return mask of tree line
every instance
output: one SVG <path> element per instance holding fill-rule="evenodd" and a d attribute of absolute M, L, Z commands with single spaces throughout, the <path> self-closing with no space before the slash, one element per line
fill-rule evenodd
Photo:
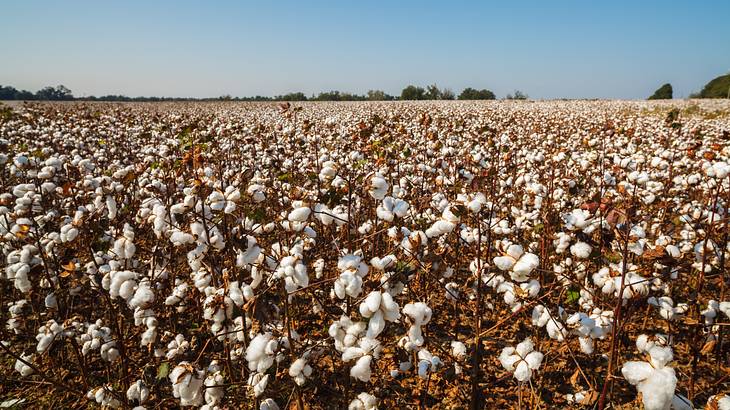
<path fill-rule="evenodd" d="M 369 90 L 363 95 L 334 90 L 308 96 L 302 92 L 294 92 L 271 97 L 265 96 L 234 97 L 229 95 L 210 98 L 169 97 L 131 97 L 123 95 L 111 95 L 75 97 L 70 89 L 62 85 L 54 87 L 48 86 L 34 93 L 26 90 L 19 90 L 11 86 L 0 86 L 0 100 L 8 100 L 93 101 L 150 102 L 169 101 L 378 101 L 411 100 L 492 100 L 497 98 L 493 92 L 487 89 L 476 89 L 469 87 L 465 88 L 458 96 L 451 90 L 447 88 L 440 89 L 436 84 L 425 87 L 409 85 L 402 90 L 399 96 L 391 95 L 381 90 Z M 517 91 L 513 94 L 508 94 L 505 99 L 527 99 L 527 95 Z"/>

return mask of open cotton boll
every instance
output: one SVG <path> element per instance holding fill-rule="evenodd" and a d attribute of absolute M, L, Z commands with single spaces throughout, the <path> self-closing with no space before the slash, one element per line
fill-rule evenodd
<path fill-rule="evenodd" d="M 87 394 L 87 398 L 95 400 L 99 404 L 103 407 L 110 408 L 118 408 L 122 407 L 121 402 L 114 396 L 112 387 L 106 384 L 105 386 L 90 390 Z"/>
<path fill-rule="evenodd" d="M 371 370 L 370 365 L 372 360 L 372 356 L 366 355 L 359 358 L 354 366 L 350 370 L 350 376 L 359 380 L 363 382 L 369 382 L 371 377 Z"/>
<path fill-rule="evenodd" d="M 175 246 L 181 246 L 193 243 L 195 240 L 191 234 L 177 230 L 172 233 L 169 239 L 173 244 Z"/>
<path fill-rule="evenodd" d="M 424 302 L 416 302 L 405 305 L 402 311 L 410 319 L 411 325 L 409 328 L 404 345 L 409 350 L 413 350 L 423 345 L 424 341 L 421 327 L 425 325 L 430 321 L 432 315 L 432 311 Z"/>
<path fill-rule="evenodd" d="M 149 390 L 145 384 L 143 380 L 138 380 L 130 385 L 126 392 L 126 396 L 129 401 L 136 401 L 140 403 L 144 403 L 149 396 Z"/>
<path fill-rule="evenodd" d="M 709 409 L 716 408 L 719 410 L 730 410 L 730 396 L 726 395 L 716 395 L 710 397 L 707 402 L 707 406 L 704 408 Z"/>
<path fill-rule="evenodd" d="M 350 402 L 348 406 L 348 410 L 377 410 L 377 398 L 374 396 L 366 392 L 360 392 L 357 397 Z"/>
<path fill-rule="evenodd" d="M 591 254 L 592 248 L 590 245 L 584 242 L 578 242 L 570 247 L 571 254 L 577 258 L 584 259 L 588 258 Z"/>
<path fill-rule="evenodd" d="M 248 382 L 247 380 L 248 385 L 252 387 L 255 397 L 261 396 L 265 390 L 268 384 L 269 376 L 270 375 L 256 372 L 252 372 L 249 376 Z"/>
<path fill-rule="evenodd" d="M 23 377 L 28 376 L 34 373 L 33 369 L 22 361 L 17 359 L 14 365 L 14 369 Z M 27 362 L 32 364 L 33 354 L 26 355 L 21 352 L 20 358 Z"/>
<path fill-rule="evenodd" d="M 133 309 L 139 307 L 143 308 L 153 303 L 155 299 L 154 293 L 150 286 L 150 281 L 146 279 L 140 282 L 132 298 L 128 301 L 128 305 Z"/>
<path fill-rule="evenodd" d="M 264 333 L 262 334 L 257 334 L 250 342 L 246 350 L 246 359 L 250 371 L 255 371 L 263 374 L 273 364 L 275 352 L 277 348 L 277 342 L 272 337 L 271 333 Z"/>
<path fill-rule="evenodd" d="M 205 371 L 197 370 L 190 363 L 183 361 L 178 364 L 169 374 L 169 379 L 173 386 L 173 396 L 180 399 L 180 406 L 199 406 L 203 403 L 204 395 L 202 391 L 205 375 Z"/>
<path fill-rule="evenodd" d="M 292 222 L 302 222 L 306 221 L 309 217 L 311 210 L 309 207 L 302 207 L 297 208 L 293 210 L 288 214 L 287 219 Z"/>
<path fill-rule="evenodd" d="M 370 180 L 370 186 L 368 191 L 371 197 L 378 200 L 382 200 L 388 192 L 389 185 L 385 179 L 379 174 L 375 174 Z"/>
<path fill-rule="evenodd" d="M 650 363 L 641 361 L 630 361 L 623 364 L 621 371 L 623 376 L 629 383 L 637 387 L 638 392 L 642 394 L 642 399 L 645 409 L 650 410 L 662 410 L 669 409 L 671 406 L 677 381 L 674 369 L 666 366 L 672 359 L 672 352 L 670 347 L 665 347 L 655 346 L 649 349 Z"/>
<path fill-rule="evenodd" d="M 505 370 L 512 372 L 514 377 L 520 382 L 528 382 L 532 376 L 532 372 L 539 368 L 543 358 L 543 353 L 534 350 L 534 345 L 530 338 L 527 338 L 515 347 L 508 346 L 503 349 L 499 357 L 500 362 Z"/>
<path fill-rule="evenodd" d="M 267 398 L 261 402 L 260 407 L 259 405 L 259 410 L 280 410 L 279 406 L 277 404 L 273 399 L 269 398 Z"/>
<path fill-rule="evenodd" d="M 381 271 L 385 271 L 389 268 L 395 265 L 397 259 L 395 255 L 391 254 L 382 258 L 374 257 L 370 259 L 370 265 L 374 268 Z"/>
<path fill-rule="evenodd" d="M 293 362 L 289 369 L 289 374 L 294 380 L 296 384 L 300 386 L 304 385 L 306 379 L 310 376 L 312 372 L 312 368 L 307 364 L 307 360 L 305 357 L 301 357 Z"/>

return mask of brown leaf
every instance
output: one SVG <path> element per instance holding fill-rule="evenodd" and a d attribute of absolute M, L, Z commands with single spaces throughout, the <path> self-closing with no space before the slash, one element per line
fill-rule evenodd
<path fill-rule="evenodd" d="M 570 378 L 570 381 L 571 385 L 577 388 L 579 386 L 578 383 L 578 379 L 580 375 L 580 369 L 576 369 L 575 371 Z"/>
<path fill-rule="evenodd" d="M 596 402 L 596 401 L 599 397 L 599 393 L 598 392 L 594 390 L 590 390 L 585 396 L 583 400 L 582 399 L 581 404 L 586 405 L 590 405 Z"/>
<path fill-rule="evenodd" d="M 714 349 L 716 345 L 716 340 L 710 340 L 706 342 L 701 350 L 701 355 L 706 355 L 712 352 Z"/>

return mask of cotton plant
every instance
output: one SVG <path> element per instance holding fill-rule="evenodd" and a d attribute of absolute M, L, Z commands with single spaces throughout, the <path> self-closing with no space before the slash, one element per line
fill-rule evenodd
<path fill-rule="evenodd" d="M 27 354 L 21 353 L 19 359 L 16 359 L 14 366 L 14 370 L 18 372 L 22 377 L 28 376 L 34 373 L 36 371 L 32 367 L 28 365 L 33 363 L 34 354 Z"/>
<path fill-rule="evenodd" d="M 112 386 L 104 385 L 104 386 L 92 389 L 87 394 L 87 398 L 94 401 L 98 404 L 106 408 L 121 408 L 122 404 L 114 395 Z"/>
<path fill-rule="evenodd" d="M 296 359 L 291 365 L 288 372 L 290 376 L 294 379 L 295 383 L 300 386 L 304 385 L 307 379 L 311 376 L 312 372 L 312 367 L 308 364 L 307 359 L 308 359 L 306 353 L 304 356 Z"/>
<path fill-rule="evenodd" d="M 348 406 L 348 410 L 376 410 L 379 408 L 377 406 L 378 402 L 376 397 L 366 392 L 361 392 L 350 402 Z"/>
<path fill-rule="evenodd" d="M 674 357 L 671 347 L 658 345 L 648 340 L 647 336 L 643 335 L 637 341 L 638 350 L 648 355 L 648 361 L 629 361 L 623 364 L 621 371 L 625 379 L 631 384 L 637 387 L 638 392 L 642 394 L 642 399 L 644 406 L 647 410 L 663 410 L 671 407 L 677 380 L 674 369 L 668 366 Z"/>
<path fill-rule="evenodd" d="M 406 216 L 410 208 L 410 206 L 408 202 L 402 199 L 389 196 L 385 196 L 377 207 L 376 212 L 377 217 L 382 220 L 388 222 L 393 222 L 397 218 L 402 218 Z"/>
<path fill-rule="evenodd" d="M 366 337 L 371 338 L 375 338 L 384 330 L 386 322 L 396 322 L 400 317 L 400 310 L 398 304 L 394 301 L 392 296 L 388 292 L 373 291 L 366 297 L 359 307 L 360 314 L 364 317 L 369 319 Z"/>
<path fill-rule="evenodd" d="M 176 365 L 169 375 L 169 379 L 172 385 L 173 396 L 179 399 L 180 406 L 201 406 L 204 402 L 204 392 L 205 370 L 199 370 L 193 365 L 186 361 L 182 361 Z"/>
<path fill-rule="evenodd" d="M 431 319 L 432 315 L 432 309 L 422 302 L 408 303 L 402 309 L 403 314 L 407 317 L 410 324 L 407 334 L 399 342 L 399 344 L 408 350 L 417 350 L 424 345 L 423 328 Z"/>
<path fill-rule="evenodd" d="M 362 291 L 362 286 L 363 278 L 368 274 L 369 270 L 368 265 L 362 261 L 362 257 L 355 254 L 347 254 L 340 257 L 338 261 L 337 266 L 341 273 L 334 283 L 333 293 L 337 298 L 342 299 L 346 297 L 358 297 Z"/>
<path fill-rule="evenodd" d="M 149 397 L 150 393 L 149 389 L 143 380 L 139 379 L 130 385 L 126 392 L 127 401 L 143 404 Z"/>
<path fill-rule="evenodd" d="M 499 356 L 499 360 L 504 369 L 513 374 L 513 377 L 522 383 L 530 381 L 533 371 L 538 371 L 543 359 L 543 355 L 541 352 L 534 350 L 534 344 L 530 338 L 527 338 L 514 347 L 510 346 L 504 348 Z"/>
<path fill-rule="evenodd" d="M 539 265 L 539 259 L 537 255 L 524 251 L 522 246 L 516 244 L 506 243 L 500 243 L 504 253 L 502 256 L 498 256 L 493 259 L 495 266 L 502 271 L 508 272 L 513 281 L 520 282 L 524 282 L 529 280 L 529 276 Z"/>
<path fill-rule="evenodd" d="M 417 366 L 418 372 L 418 376 L 423 379 L 427 379 L 430 373 L 437 372 L 443 365 L 443 363 L 439 357 L 432 354 L 426 349 L 420 349 L 417 354 L 418 362 Z"/>
<path fill-rule="evenodd" d="M 681 303 L 675 304 L 671 297 L 666 296 L 658 297 L 651 296 L 647 299 L 647 303 L 657 308 L 661 317 L 667 320 L 672 321 L 677 319 L 687 312 L 689 309 L 689 305 L 685 303 Z"/>

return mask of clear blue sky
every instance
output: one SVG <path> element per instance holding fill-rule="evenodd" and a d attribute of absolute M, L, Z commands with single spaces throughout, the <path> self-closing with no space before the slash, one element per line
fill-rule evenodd
<path fill-rule="evenodd" d="M 676 97 L 686 97 L 709 80 L 730 70 L 730 1 L 440 1 L 216 1 L 50 1 L 22 0 L 4 2 L 0 7 L 0 83 L 34 91 L 45 85 L 65 84 L 77 95 L 106 94 L 183 96 L 272 95 L 293 91 L 312 93 L 334 89 L 359 93 L 378 88 L 397 95 L 406 84 L 427 85 L 433 83 L 459 91 L 466 86 L 491 89 L 500 97 L 519 88 L 534 98 L 644 98 L 665 82 L 673 83 Z"/>

